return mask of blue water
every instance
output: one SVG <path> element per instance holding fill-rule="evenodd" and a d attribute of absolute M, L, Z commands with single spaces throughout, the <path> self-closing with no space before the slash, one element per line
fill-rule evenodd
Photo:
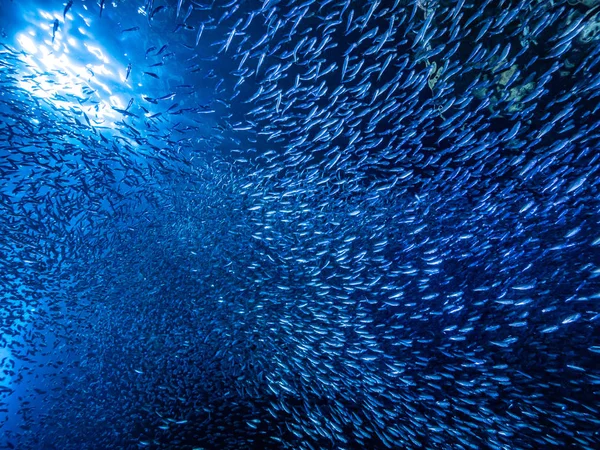
<path fill-rule="evenodd" d="M 18 1 L 2 0 L 0 28 L 0 449 L 514 449 L 599 448 L 600 200 L 600 102 L 600 9 L 594 1 L 324 1 Z"/>

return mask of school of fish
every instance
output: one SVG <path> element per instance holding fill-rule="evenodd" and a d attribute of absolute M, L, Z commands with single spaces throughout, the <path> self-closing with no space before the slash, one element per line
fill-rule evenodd
<path fill-rule="evenodd" d="M 600 449 L 600 0 L 112 0 L 2 0 L 0 30 L 0 448 L 15 449 L 565 449 Z"/>

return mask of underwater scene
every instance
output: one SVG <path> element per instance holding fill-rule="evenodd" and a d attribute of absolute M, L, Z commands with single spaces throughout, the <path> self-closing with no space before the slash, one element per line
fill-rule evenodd
<path fill-rule="evenodd" d="M 199 450 L 600 449 L 600 0 L 0 0 L 0 449 L 31 450 L 192 449 Z"/>

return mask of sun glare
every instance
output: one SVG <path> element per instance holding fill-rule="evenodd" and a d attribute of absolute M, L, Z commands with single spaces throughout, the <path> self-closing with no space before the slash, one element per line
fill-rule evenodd
<path fill-rule="evenodd" d="M 37 20 L 31 20 L 31 26 L 19 34 L 16 39 L 22 53 L 21 59 L 28 70 L 23 71 L 19 81 L 20 87 L 40 98 L 59 111 L 72 110 L 84 112 L 89 119 L 98 124 L 113 123 L 121 117 L 112 107 L 123 108 L 124 101 L 113 91 L 114 87 L 122 84 L 122 75 L 126 70 L 107 56 L 107 51 L 96 41 L 91 41 L 91 33 L 87 29 L 90 25 L 90 21 L 84 21 L 86 26 L 73 29 L 92 42 L 82 42 L 70 36 L 65 31 L 74 18 L 69 13 L 65 24 L 62 14 L 40 11 Z"/>

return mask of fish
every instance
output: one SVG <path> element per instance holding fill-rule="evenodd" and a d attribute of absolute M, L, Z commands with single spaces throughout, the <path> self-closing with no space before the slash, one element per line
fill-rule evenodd
<path fill-rule="evenodd" d="M 200 39 L 204 30 L 204 22 L 202 22 L 199 27 L 196 36 L 195 42 L 195 46 L 198 46 Z"/>
<path fill-rule="evenodd" d="M 125 80 L 129 80 L 128 79 L 131 73 L 132 67 L 132 62 L 128 63 L 126 70 L 126 73 Z"/>
<path fill-rule="evenodd" d="M 145 58 L 147 58 L 149 54 L 153 51 L 157 49 L 157 47 L 155 46 L 151 46 L 147 48 L 145 52 Z"/>
<path fill-rule="evenodd" d="M 63 19 L 66 19 L 66 13 L 70 10 L 73 5 L 73 0 L 69 0 L 65 6 L 64 10 L 63 11 Z"/>
<path fill-rule="evenodd" d="M 166 6 L 165 5 L 161 5 L 156 7 L 151 11 L 151 12 L 149 16 L 149 20 L 152 20 L 156 14 L 164 10 L 165 10 Z"/>
<path fill-rule="evenodd" d="M 194 5 L 192 4 L 190 4 L 188 8 L 188 10 L 183 20 L 184 23 L 186 23 L 189 18 L 194 10 Z"/>
<path fill-rule="evenodd" d="M 170 100 L 171 100 L 178 94 L 174 92 L 173 92 L 160 97 L 155 100 L 161 101 Z"/>
<path fill-rule="evenodd" d="M 168 48 L 168 44 L 166 44 L 162 46 L 156 54 L 155 56 L 159 56 Z"/>
<path fill-rule="evenodd" d="M 50 52 L 47 26 L 35 17 L 60 17 L 43 5 L 3 3 L 4 30 L 16 40 L 0 44 L 0 321 L 0 448 L 180 448 L 243 449 L 598 448 L 598 302 L 600 298 L 599 225 L 600 147 L 600 41 L 595 36 L 598 9 L 588 2 L 400 1 L 172 1 L 144 0 L 140 2 L 113 2 L 100 23 L 93 8 L 78 8 L 72 33 Z M 132 67 L 146 59 L 142 79 L 132 77 Z"/>
<path fill-rule="evenodd" d="M 52 43 L 54 43 L 56 32 L 59 28 L 59 20 L 57 19 L 55 19 L 53 23 L 52 36 Z"/>
<path fill-rule="evenodd" d="M 138 118 L 138 116 L 132 113 L 127 110 L 129 107 L 126 109 L 122 109 L 114 107 L 111 108 L 115 111 L 116 111 L 125 116 Z"/>
<path fill-rule="evenodd" d="M 140 30 L 140 27 L 138 26 L 134 26 L 136 27 L 132 27 L 125 29 L 124 29 L 121 31 L 122 33 L 138 31 Z"/>

